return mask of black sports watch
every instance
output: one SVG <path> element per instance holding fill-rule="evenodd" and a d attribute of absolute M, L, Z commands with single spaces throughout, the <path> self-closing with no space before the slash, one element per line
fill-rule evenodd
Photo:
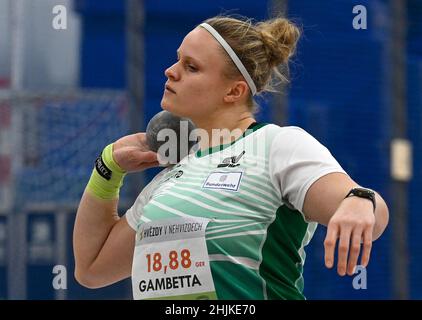
<path fill-rule="evenodd" d="M 373 190 L 365 188 L 359 187 L 358 187 L 350 190 L 348 194 L 346 195 L 345 199 L 351 196 L 356 196 L 361 198 L 365 198 L 371 201 L 373 205 L 374 212 L 375 212 L 376 206 L 375 192 Z"/>

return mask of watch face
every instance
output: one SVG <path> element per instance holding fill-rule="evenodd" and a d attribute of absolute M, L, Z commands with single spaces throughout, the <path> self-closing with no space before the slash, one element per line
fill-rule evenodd
<path fill-rule="evenodd" d="M 374 191 L 370 190 L 372 189 L 360 188 L 355 188 L 355 192 L 354 193 L 359 196 L 373 196 L 375 195 Z"/>
<path fill-rule="evenodd" d="M 361 198 L 365 198 L 371 201 L 373 205 L 374 211 L 375 213 L 376 205 L 376 200 L 375 193 L 373 190 L 365 188 L 352 188 L 349 193 L 346 197 L 346 198 L 351 195 L 356 196 Z"/>

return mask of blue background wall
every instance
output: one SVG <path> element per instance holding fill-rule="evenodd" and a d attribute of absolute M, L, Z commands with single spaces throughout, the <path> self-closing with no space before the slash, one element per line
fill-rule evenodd
<path fill-rule="evenodd" d="M 415 299 L 422 299 L 422 243 L 421 238 L 422 214 L 422 203 L 419 201 L 422 188 L 422 101 L 422 2 L 417 0 L 412 0 L 407 3 L 408 26 L 407 57 L 407 86 L 409 137 L 413 143 L 414 153 L 414 177 L 411 182 L 409 188 L 409 233 L 408 237 L 409 241 L 409 257 L 410 271 L 411 297 Z"/>
<path fill-rule="evenodd" d="M 125 20 L 126 12 L 125 1 L 118 1 L 114 0 L 108 1 L 75 0 L 75 11 L 81 15 L 82 19 L 82 33 L 80 75 L 80 86 L 84 88 L 114 88 L 123 89 L 126 85 L 126 68 L 125 64 L 126 52 L 126 30 Z"/>

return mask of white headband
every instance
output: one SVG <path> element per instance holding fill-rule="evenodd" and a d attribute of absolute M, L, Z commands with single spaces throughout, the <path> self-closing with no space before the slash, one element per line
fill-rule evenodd
<path fill-rule="evenodd" d="M 253 80 L 241 61 L 240 60 L 236 54 L 230 46 L 224 39 L 213 27 L 206 23 L 203 23 L 199 25 L 206 29 L 222 46 L 228 54 L 242 75 L 245 79 L 253 95 L 257 94 L 257 90 Z"/>

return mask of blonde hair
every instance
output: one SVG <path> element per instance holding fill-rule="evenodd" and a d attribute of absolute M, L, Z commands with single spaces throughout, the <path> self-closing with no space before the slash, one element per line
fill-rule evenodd
<path fill-rule="evenodd" d="M 236 18 L 228 16 L 217 16 L 203 21 L 210 25 L 222 36 L 235 52 L 249 73 L 257 88 L 257 93 L 270 92 L 275 92 L 274 87 L 275 83 L 288 81 L 287 74 L 287 68 L 283 68 L 284 73 L 277 68 L 281 65 L 287 66 L 289 59 L 295 52 L 297 43 L 301 33 L 298 27 L 288 19 L 279 17 L 257 23 L 253 23 L 251 19 L 240 18 Z M 225 74 L 229 79 L 239 77 L 239 71 L 228 55 L 226 54 L 228 67 Z M 249 106 L 253 108 L 253 98 L 250 94 L 249 102 Z"/>

